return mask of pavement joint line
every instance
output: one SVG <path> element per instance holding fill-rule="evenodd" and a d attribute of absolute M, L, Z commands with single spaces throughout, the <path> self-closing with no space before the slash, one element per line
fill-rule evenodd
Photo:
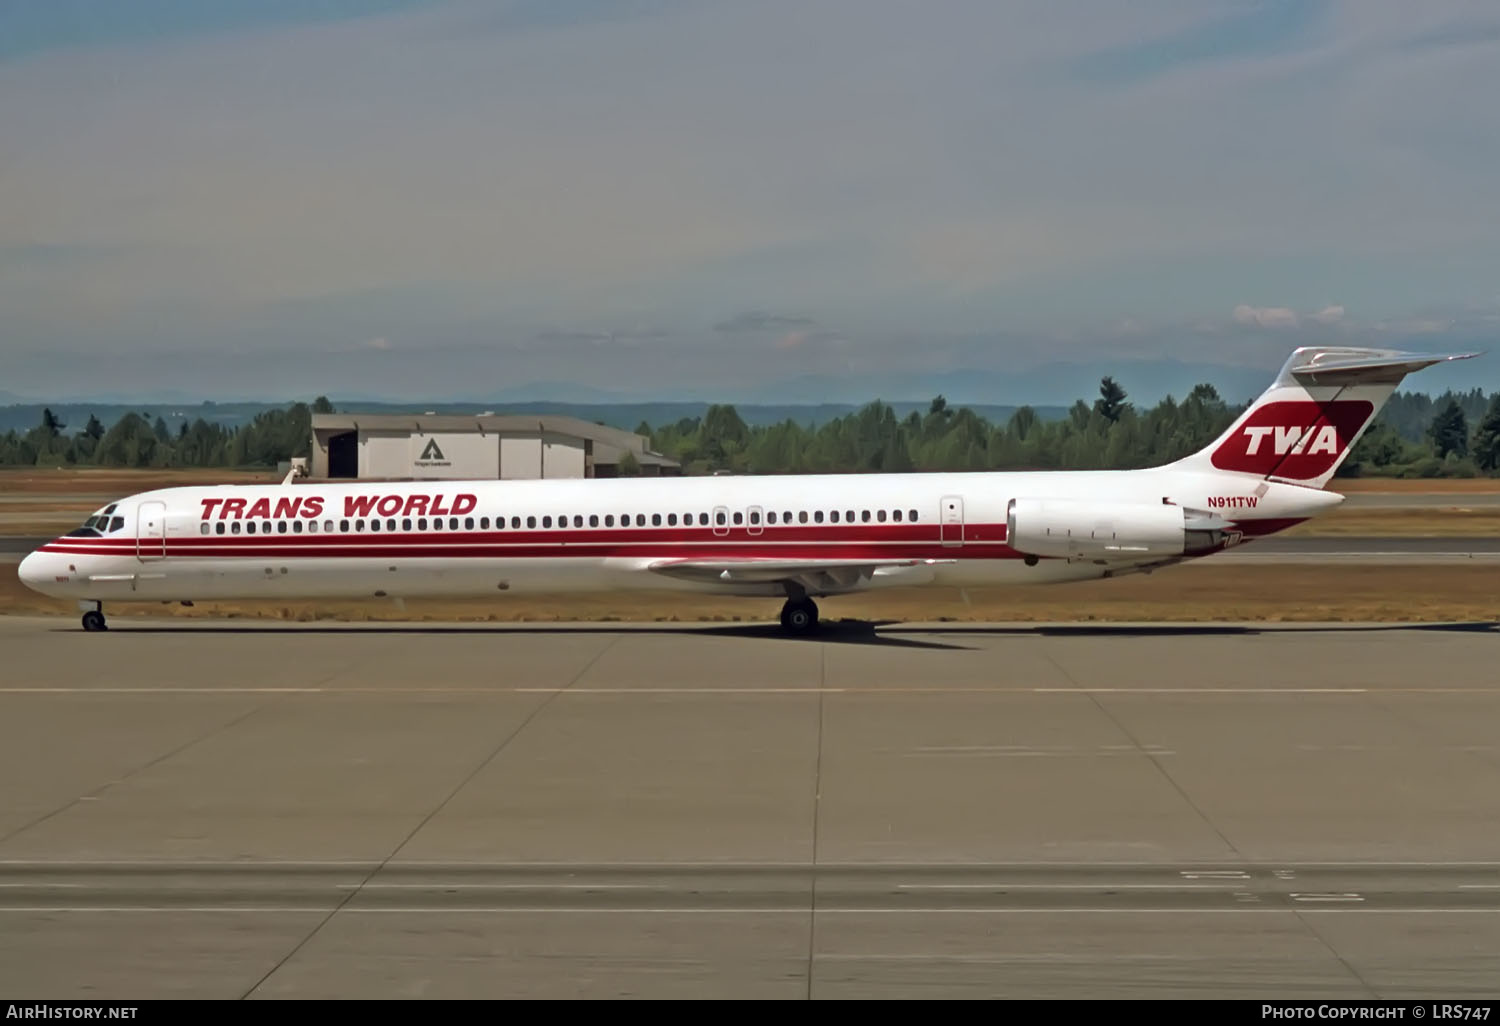
<path fill-rule="evenodd" d="M 1018 695 L 1032 694 L 1203 695 L 1315 695 L 1408 694 L 1421 695 L 1468 694 L 1481 695 L 1500 694 L 1500 687 L 1375 687 L 1323 688 L 1229 687 L 997 687 L 893 686 L 826 688 L 639 687 L 599 688 L 542 688 L 308 687 L 272 688 L 250 687 L 156 687 L 125 688 L 99 687 L 0 687 L 0 695 L 174 695 L 315 694 L 330 695 L 452 695 L 491 696 L 525 694 L 644 695 L 680 694 L 707 695 L 739 695 L 904 694 L 927 695 L 965 694 Z"/>
<path fill-rule="evenodd" d="M 815 915 L 923 915 L 946 914 L 985 915 L 1119 915 L 1164 914 L 1168 915 L 1305 914 L 1320 912 L 1338 915 L 1370 914 L 1500 914 L 1500 908 L 1449 908 L 1445 907 L 1381 908 L 1346 906 L 1318 908 L 1265 905 L 1216 908 L 1068 908 L 979 908 L 964 906 L 835 908 L 818 908 Z M 600 914 L 604 913 L 650 915 L 701 914 L 716 915 L 771 914 L 805 916 L 810 912 L 806 904 L 795 906 L 753 907 L 673 906 L 651 907 L 608 906 L 493 906 L 489 907 L 421 906 L 344 907 L 336 910 L 339 915 L 372 914 Z M 325 906 L 39 906 L 0 906 L 0 914 L 73 913 L 78 914 L 279 914 L 302 913 L 327 917 L 333 910 Z"/>

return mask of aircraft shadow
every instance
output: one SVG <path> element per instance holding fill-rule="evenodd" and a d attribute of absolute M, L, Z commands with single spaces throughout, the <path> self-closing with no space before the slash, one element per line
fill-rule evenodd
<path fill-rule="evenodd" d="M 1500 628 L 1500 621 L 1465 621 L 1448 623 L 1388 624 L 1382 623 L 1318 624 L 1314 625 L 1291 623 L 1257 625 L 1183 624 L 1047 624 L 998 627 L 978 625 L 971 626 L 937 627 L 926 626 L 908 629 L 902 633 L 962 633 L 980 635 L 1086 637 L 1132 637 L 1248 636 L 1303 633 L 1310 634 L 1377 632 L 1403 632 L 1476 633 L 1493 632 Z"/>
<path fill-rule="evenodd" d="M 666 625 L 653 623 L 638 629 L 627 623 L 604 623 L 581 626 L 519 623 L 433 626 L 419 623 L 259 625 L 140 624 L 120 620 L 110 624 L 110 633 L 168 634 L 363 635 L 375 634 L 436 635 L 588 635 L 634 633 L 644 636 L 666 634 L 700 637 L 734 637 L 803 644 L 815 643 L 858 644 L 942 650 L 974 650 L 974 646 L 941 641 L 928 641 L 878 634 L 877 627 L 897 625 L 898 621 L 835 620 L 822 622 L 815 633 L 803 636 L 785 634 L 775 623 L 697 624 Z M 57 628 L 66 632 L 83 632 L 81 627 Z"/>
<path fill-rule="evenodd" d="M 1500 631 L 1500 621 L 1472 621 L 1405 624 L 1366 623 L 1300 624 L 1024 624 L 997 626 L 980 624 L 922 625 L 903 626 L 902 621 L 839 620 L 824 620 L 813 635 L 788 635 L 775 623 L 697 624 L 648 623 L 639 626 L 626 622 L 578 624 L 519 623 L 456 625 L 391 622 L 277 624 L 257 621 L 243 625 L 139 623 L 126 620 L 111 624 L 111 633 L 153 634 L 170 633 L 325 635 L 390 634 L 590 635 L 631 633 L 744 638 L 791 643 L 858 644 L 941 650 L 975 650 L 976 646 L 936 640 L 920 640 L 915 636 L 1100 637 L 1196 637 L 1385 632 L 1484 633 Z M 81 626 L 56 629 L 82 632 Z"/>

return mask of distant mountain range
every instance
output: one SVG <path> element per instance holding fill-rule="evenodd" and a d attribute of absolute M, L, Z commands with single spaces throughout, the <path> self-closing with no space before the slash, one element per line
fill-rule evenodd
<path fill-rule="evenodd" d="M 1116 364 L 1059 362 L 1017 371 L 968 369 L 893 377 L 889 374 L 843 375 L 806 375 L 751 387 L 729 381 L 713 389 L 714 395 L 694 395 L 691 400 L 666 396 L 644 375 L 639 385 L 604 389 L 561 382 L 536 382 L 495 391 L 488 399 L 466 403 L 487 408 L 495 404 L 598 406 L 689 404 L 729 403 L 741 407 L 861 406 L 878 398 L 886 403 L 925 406 L 934 396 L 943 395 L 951 405 L 1016 408 L 1022 405 L 1066 407 L 1081 398 L 1091 403 L 1105 374 L 1114 377 L 1137 403 L 1153 405 L 1169 394 L 1181 399 L 1199 383 L 1212 383 L 1229 402 L 1248 400 L 1265 388 L 1275 370 L 1165 361 L 1122 361 Z M 372 394 L 342 399 L 349 405 L 388 404 L 423 406 L 423 400 Z M 425 408 L 455 401 L 445 398 L 427 400 Z"/>
<path fill-rule="evenodd" d="M 688 399 L 659 398 L 645 375 L 639 388 L 602 389 L 559 382 L 541 382 L 497 390 L 488 397 L 469 400 L 408 398 L 385 395 L 327 396 L 339 410 L 378 413 L 543 413 L 573 416 L 633 431 L 643 420 L 654 427 L 703 414 L 711 403 L 731 403 L 748 424 L 770 424 L 789 419 L 814 426 L 852 412 L 878 398 L 893 407 L 898 416 L 927 409 L 933 396 L 943 395 L 951 407 L 966 406 L 993 422 L 1002 423 L 1021 405 L 1030 405 L 1044 418 L 1060 417 L 1079 398 L 1092 405 L 1104 375 L 1113 377 L 1138 407 L 1151 407 L 1168 395 L 1181 400 L 1199 383 L 1212 384 L 1228 404 L 1248 402 L 1268 385 L 1276 369 L 1172 362 L 1123 360 L 1115 362 L 1058 362 L 1018 371 L 964 370 L 912 375 L 896 380 L 887 375 L 806 376 L 751 388 L 727 383 L 714 395 Z M 316 395 L 209 402 L 174 389 L 143 396 L 61 396 L 41 399 L 0 390 L 0 431 L 35 427 L 45 406 L 50 407 L 71 432 L 81 429 L 91 414 L 108 427 L 131 410 L 172 424 L 199 418 L 231 427 L 246 423 L 258 413 L 299 400 L 310 402 Z M 1431 396 L 1474 388 L 1472 367 L 1462 364 L 1431 368 L 1407 383 Z"/>
<path fill-rule="evenodd" d="M 389 403 L 375 401 L 331 400 L 340 412 L 437 414 L 524 413 L 568 416 L 632 431 L 644 421 L 653 427 L 663 427 L 684 418 L 701 417 L 711 404 L 704 402 L 604 403 L 529 402 Z M 175 434 L 180 424 L 198 419 L 232 428 L 249 422 L 260 412 L 287 407 L 291 400 L 281 403 L 81 403 L 13 404 L 0 407 L 0 432 L 29 430 L 40 423 L 43 408 L 49 408 L 63 422 L 66 435 L 82 429 L 91 414 L 107 429 L 130 411 L 154 420 L 160 416 Z M 790 419 L 802 425 L 816 426 L 858 410 L 864 404 L 733 404 L 741 417 L 749 425 L 769 425 Z M 977 414 L 999 424 L 1007 421 L 1017 406 L 969 406 Z M 914 410 L 925 413 L 931 400 L 889 404 L 900 418 Z M 1045 420 L 1066 415 L 1065 407 L 1036 407 L 1038 415 Z"/>

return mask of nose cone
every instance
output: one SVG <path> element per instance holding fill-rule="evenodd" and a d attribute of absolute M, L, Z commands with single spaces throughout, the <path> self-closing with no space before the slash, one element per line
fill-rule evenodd
<path fill-rule="evenodd" d="M 56 562 L 57 558 L 53 553 L 33 552 L 22 559 L 18 568 L 18 576 L 22 583 L 32 590 L 45 594 L 52 593 L 56 587 L 55 577 L 57 572 Z"/>

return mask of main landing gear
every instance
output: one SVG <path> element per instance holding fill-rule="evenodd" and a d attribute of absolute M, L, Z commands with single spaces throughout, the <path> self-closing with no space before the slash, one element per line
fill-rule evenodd
<path fill-rule="evenodd" d="M 94 608 L 85 612 L 82 617 L 82 626 L 87 631 L 107 631 L 107 624 L 102 611 L 102 604 L 96 602 Z"/>
<path fill-rule="evenodd" d="M 818 624 L 818 608 L 810 598 L 803 596 L 789 598 L 783 607 L 780 618 L 782 628 L 789 633 L 800 635 L 809 633 L 815 630 Z"/>

